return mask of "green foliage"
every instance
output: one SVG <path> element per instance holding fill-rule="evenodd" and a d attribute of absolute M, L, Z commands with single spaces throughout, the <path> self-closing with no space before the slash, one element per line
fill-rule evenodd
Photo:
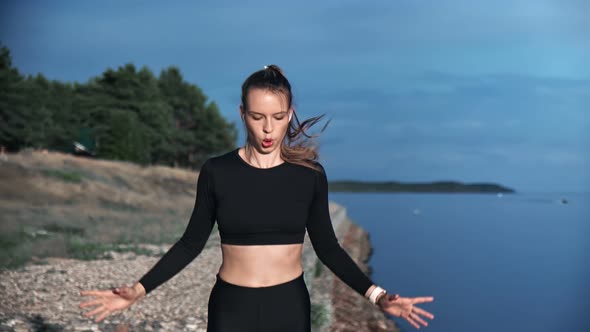
<path fill-rule="evenodd" d="M 77 183 L 82 182 L 83 179 L 81 174 L 76 172 L 56 169 L 46 169 L 41 172 L 46 176 L 52 177 L 68 182 L 72 182 Z"/>
<path fill-rule="evenodd" d="M 314 269 L 314 277 L 317 278 L 322 274 L 324 266 L 322 262 L 318 259 L 315 264 Z"/>
<path fill-rule="evenodd" d="M 17 231 L 8 233 L 0 233 L 0 269 L 6 268 L 11 269 L 20 267 L 30 260 L 31 256 L 30 253 L 30 249 L 33 245 L 36 233 L 29 228 L 21 226 Z"/>
<path fill-rule="evenodd" d="M 451 181 L 444 181 L 428 183 L 411 183 L 389 182 L 373 182 L 351 181 L 331 181 L 329 184 L 329 191 L 334 192 L 424 192 L 428 193 L 432 192 L 445 193 L 459 192 L 480 193 L 515 193 L 514 189 L 491 183 L 477 183 L 467 184 Z"/>
<path fill-rule="evenodd" d="M 34 256 L 36 263 L 42 263 L 44 258 L 57 256 L 87 260 L 100 259 L 110 259 L 109 252 L 130 252 L 139 255 L 155 256 L 164 254 L 151 251 L 139 245 L 139 243 L 171 243 L 179 238 L 182 230 L 180 230 L 173 235 L 165 232 L 158 238 L 146 238 L 143 234 L 132 231 L 127 234 L 123 234 L 106 242 L 96 236 L 97 230 L 88 231 L 88 229 L 59 220 L 37 227 L 33 227 L 29 225 L 20 225 L 16 230 L 0 234 L 0 269 L 16 269 L 31 261 Z"/>
<path fill-rule="evenodd" d="M 327 309 L 324 305 L 315 303 L 311 303 L 311 308 L 310 312 L 311 316 L 311 325 L 316 328 L 318 328 L 325 325 L 329 322 L 329 313 Z"/>
<path fill-rule="evenodd" d="M 43 230 L 54 233 L 59 233 L 69 235 L 74 235 L 81 236 L 85 235 L 85 229 L 77 226 L 65 225 L 54 223 L 53 223 L 43 226 Z"/>
<path fill-rule="evenodd" d="M 165 68 L 157 78 L 150 69 L 143 67 L 138 70 L 133 64 L 127 64 L 116 69 L 108 68 L 100 75 L 83 84 L 74 84 L 48 80 L 42 75 L 23 77 L 13 65 L 8 47 L 0 45 L 0 123 L 0 145 L 11 151 L 17 151 L 26 147 L 41 148 L 71 152 L 75 141 L 82 144 L 97 157 L 105 159 L 123 160 L 145 165 L 156 164 L 187 167 L 199 167 L 208 157 L 235 147 L 237 130 L 234 124 L 226 121 L 222 116 L 217 105 L 209 100 L 199 87 L 185 81 L 179 69 L 175 67 Z"/>
<path fill-rule="evenodd" d="M 100 206 L 106 209 L 117 211 L 121 211 L 130 212 L 138 211 L 141 210 L 137 207 L 132 205 L 127 204 L 123 202 L 107 200 L 101 198 L 99 199 L 100 205 Z"/>
<path fill-rule="evenodd" d="M 109 259 L 108 251 L 121 252 L 132 252 L 138 255 L 146 255 L 150 256 L 153 255 L 151 251 L 134 245 L 128 246 L 130 245 L 121 246 L 115 243 L 102 243 L 90 242 L 81 237 L 71 236 L 66 244 L 69 257 L 84 260 L 105 259 Z"/>

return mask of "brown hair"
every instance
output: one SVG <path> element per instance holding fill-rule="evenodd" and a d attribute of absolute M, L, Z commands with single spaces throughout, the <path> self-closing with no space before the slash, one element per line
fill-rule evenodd
<path fill-rule="evenodd" d="M 308 167 L 319 171 L 323 171 L 316 163 L 319 156 L 317 144 L 313 141 L 319 134 L 309 135 L 306 131 L 323 118 L 325 114 L 307 119 L 302 122 L 299 121 L 297 114 L 293 109 L 293 117 L 290 122 L 284 139 L 281 145 L 281 158 L 288 162 Z M 288 108 L 291 108 L 293 101 L 293 97 L 290 84 L 283 72 L 277 65 L 271 64 L 253 73 L 246 79 L 242 85 L 242 90 L 241 101 L 244 108 L 247 109 L 247 96 L 250 89 L 255 88 L 265 89 L 275 93 L 282 94 L 287 98 Z M 330 121 L 330 119 L 323 127 L 320 132 L 325 130 Z"/>

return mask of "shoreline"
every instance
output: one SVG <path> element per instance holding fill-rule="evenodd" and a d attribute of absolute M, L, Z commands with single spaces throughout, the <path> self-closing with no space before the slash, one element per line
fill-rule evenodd
<path fill-rule="evenodd" d="M 334 315 L 334 319 L 328 331 L 342 331 L 346 330 L 363 331 L 371 331 L 380 332 L 391 331 L 400 332 L 399 327 L 391 320 L 378 308 L 373 305 L 365 298 L 357 293 L 341 281 L 335 278 L 332 291 L 333 297 Z M 340 241 L 342 246 L 365 273 L 370 277 L 374 268 L 367 264 L 374 250 L 370 240 L 370 234 L 347 217 L 348 230 Z"/>
<path fill-rule="evenodd" d="M 311 257 L 304 266 L 307 276 L 314 276 L 307 283 L 310 293 L 312 305 L 312 326 L 314 332 L 358 331 L 377 332 L 391 331 L 396 332 L 401 331 L 392 320 L 387 317 L 383 311 L 370 303 L 368 299 L 358 293 L 342 281 L 318 259 L 312 249 L 304 247 L 304 256 Z M 369 233 L 349 218 L 345 207 L 330 200 L 330 213 L 335 234 L 340 245 L 351 258 L 367 276 L 371 276 L 373 269 L 368 263 L 374 249 L 371 243 Z M 306 237 L 306 244 L 310 240 Z"/>

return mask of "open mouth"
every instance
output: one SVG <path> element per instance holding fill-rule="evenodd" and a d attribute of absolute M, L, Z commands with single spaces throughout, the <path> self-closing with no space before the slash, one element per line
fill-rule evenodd
<path fill-rule="evenodd" d="M 265 139 L 262 141 L 262 145 L 265 147 L 269 147 L 272 146 L 273 142 L 273 140 L 271 139 Z"/>

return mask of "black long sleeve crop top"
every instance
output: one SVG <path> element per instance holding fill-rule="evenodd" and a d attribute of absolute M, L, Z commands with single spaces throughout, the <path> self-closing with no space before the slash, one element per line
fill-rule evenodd
<path fill-rule="evenodd" d="M 238 148 L 221 155 L 208 159 L 201 168 L 197 183 L 197 190 L 195 202 L 189 222 L 182 236 L 139 281 L 148 293 L 174 276 L 199 255 L 207 241 L 215 222 L 217 222 L 221 243 L 245 245 L 280 244 L 303 243 L 306 228 L 314 250 L 320 260 L 344 282 L 362 296 L 374 282 L 362 272 L 356 264 L 340 245 L 335 235 L 329 212 L 327 177 L 321 164 L 322 172 L 303 166 L 287 162 L 265 169 L 254 167 L 244 161 L 238 154 Z"/>

